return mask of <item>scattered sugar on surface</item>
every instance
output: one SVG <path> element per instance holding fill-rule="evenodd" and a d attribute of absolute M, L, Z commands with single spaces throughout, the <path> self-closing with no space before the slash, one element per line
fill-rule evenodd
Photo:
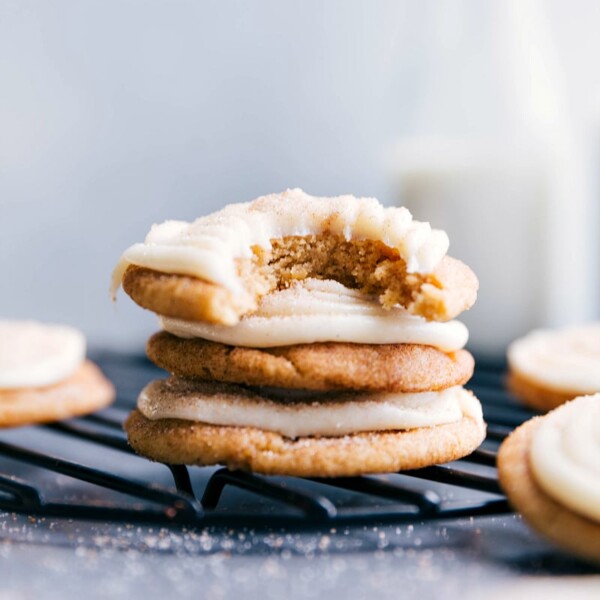
<path fill-rule="evenodd" d="M 128 524 L 107 526 L 99 524 L 35 519 L 6 514 L 0 516 L 0 557 L 12 566 L 3 573 L 5 590 L 14 591 L 23 585 L 25 569 L 44 575 L 32 581 L 28 592 L 57 591 L 65 598 L 74 597 L 83 589 L 89 590 L 89 598 L 105 596 L 123 597 L 194 596 L 202 589 L 202 598 L 232 598 L 244 588 L 246 598 L 317 597 L 332 593 L 349 598 L 360 598 L 374 592 L 379 598 L 418 594 L 420 598 L 435 598 L 443 581 L 445 598 L 465 597 L 467 590 L 483 589 L 493 582 L 504 581 L 515 573 L 518 558 L 530 557 L 523 568 L 544 572 L 544 562 L 538 558 L 548 554 L 549 548 L 513 516 L 423 524 L 417 523 L 390 526 L 324 527 L 316 531 L 261 531 L 253 529 L 196 529 L 183 527 L 141 526 Z M 582 572 L 581 563 L 570 561 L 571 572 Z"/>

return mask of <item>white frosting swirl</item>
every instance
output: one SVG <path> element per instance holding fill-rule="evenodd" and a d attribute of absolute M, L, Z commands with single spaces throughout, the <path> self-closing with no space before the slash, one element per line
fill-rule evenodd
<path fill-rule="evenodd" d="M 85 337 L 77 330 L 69 326 L 44 324 L 33 321 L 0 320 L 0 389 L 39 387 L 56 383 L 70 376 L 82 363 L 85 357 Z"/>
<path fill-rule="evenodd" d="M 580 397 L 553 411 L 541 419 L 538 427 L 535 431 L 530 450 L 530 466 L 535 480 L 546 493 L 561 504 L 583 516 L 600 523 L 600 393 L 592 396 Z"/>
<path fill-rule="evenodd" d="M 575 395 L 591 394 L 600 391 L 600 323 L 589 323 L 591 324 L 556 331 L 548 330 L 537 330 L 512 343 L 508 350 L 508 360 L 512 370 L 530 380 L 543 386 Z"/>
<path fill-rule="evenodd" d="M 143 415 L 152 420 L 171 418 L 195 421 L 217 425 L 246 426 L 277 432 L 291 438 L 306 436 L 338 436 L 365 431 L 401 430 L 432 426 L 459 421 L 465 413 L 481 419 L 480 406 L 469 392 L 458 386 L 441 391 L 411 394 L 391 393 L 369 394 L 343 394 L 331 395 L 315 394 L 298 402 L 294 394 L 288 394 L 290 401 L 274 400 L 265 395 L 240 387 L 210 382 L 191 382 L 176 378 L 151 382 L 141 393 L 138 400 L 138 408 Z"/>
<path fill-rule="evenodd" d="M 467 328 L 460 322 L 454 321 L 444 323 L 431 321 L 410 314 L 402 308 L 384 309 L 375 299 L 330 280 L 307 279 L 287 289 L 271 293 L 263 297 L 256 312 L 243 317 L 239 323 L 233 326 L 225 326 L 160 317 L 161 327 L 179 337 L 206 339 L 236 346 L 269 347 L 330 341 L 372 344 L 409 343 L 434 346 L 446 352 L 455 351 L 465 346 L 468 336 Z"/>
<path fill-rule="evenodd" d="M 393 207 L 385 208 L 374 198 L 357 198 L 348 195 L 331 198 L 313 197 L 298 189 L 259 198 L 251 202 L 230 205 L 219 211 L 191 222 L 169 221 L 152 227 L 144 243 L 135 244 L 124 252 L 113 274 L 113 295 L 128 265 L 133 264 L 163 272 L 195 276 L 222 285 L 235 292 L 242 292 L 242 287 L 236 272 L 236 259 L 251 256 L 254 245 L 269 250 L 273 239 L 289 236 L 304 236 L 328 231 L 349 240 L 373 239 L 397 250 L 406 263 L 409 272 L 431 272 L 447 252 L 449 242 L 445 232 L 431 229 L 430 224 L 414 221 L 406 208 Z"/>

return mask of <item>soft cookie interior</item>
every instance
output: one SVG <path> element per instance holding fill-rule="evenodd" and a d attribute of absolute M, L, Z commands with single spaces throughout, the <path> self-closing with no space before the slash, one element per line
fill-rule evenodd
<path fill-rule="evenodd" d="M 159 314 L 182 319 L 234 325 L 242 316 L 255 310 L 261 296 L 288 286 L 293 282 L 310 278 L 335 280 L 347 287 L 378 298 L 385 309 L 399 304 L 410 312 L 431 320 L 445 321 L 451 319 L 474 303 L 478 286 L 476 277 L 466 265 L 446 256 L 431 274 L 409 273 L 397 250 L 375 240 L 349 240 L 337 235 L 325 233 L 319 235 L 293 236 L 271 240 L 271 248 L 267 250 L 254 246 L 252 258 L 237 260 L 238 275 L 243 284 L 245 294 L 234 294 L 222 286 L 186 275 L 169 274 L 130 265 L 123 278 L 123 289 L 140 305 Z"/>

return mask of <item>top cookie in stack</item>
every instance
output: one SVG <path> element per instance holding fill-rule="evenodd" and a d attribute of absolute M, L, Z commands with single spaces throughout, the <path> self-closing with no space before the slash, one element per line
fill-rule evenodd
<path fill-rule="evenodd" d="M 145 241 L 127 249 L 114 272 L 114 290 L 122 283 L 124 290 L 140 305 L 159 314 L 163 330 L 147 343 L 150 359 L 173 374 L 172 378 L 147 385 L 126 425 L 131 445 L 140 453 L 163 463 L 220 464 L 261 472 L 310 476 L 342 476 L 416 468 L 455 459 L 470 452 L 482 441 L 485 430 L 478 401 L 461 387 L 472 375 L 473 359 L 463 348 L 468 334 L 463 324 L 450 320 L 474 303 L 478 282 L 469 267 L 447 256 L 447 235 L 413 219 L 405 208 L 383 208 L 376 200 L 349 196 L 316 198 L 294 189 L 246 203 L 232 205 L 192 223 L 169 221 L 152 228 Z"/>

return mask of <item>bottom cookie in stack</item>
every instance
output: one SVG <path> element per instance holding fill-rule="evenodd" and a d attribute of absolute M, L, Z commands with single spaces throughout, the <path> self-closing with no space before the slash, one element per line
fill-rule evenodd
<path fill-rule="evenodd" d="M 163 326 L 171 330 L 158 333 L 148 341 L 148 356 L 159 366 L 173 373 L 169 379 L 151 382 L 140 394 L 137 407 L 125 424 L 130 444 L 137 452 L 153 460 L 170 464 L 221 465 L 266 474 L 325 477 L 347 476 L 415 469 L 455 460 L 472 452 L 484 440 L 485 428 L 479 401 L 461 386 L 473 375 L 473 358 L 463 349 L 467 329 L 459 323 L 430 323 L 418 317 L 403 315 L 400 309 L 368 315 L 367 337 L 379 342 L 395 339 L 400 343 L 359 343 L 361 319 L 354 321 L 355 328 L 341 326 L 328 316 L 334 330 L 341 332 L 352 341 L 298 343 L 303 336 L 328 337 L 327 324 L 321 323 L 318 336 L 310 325 L 313 316 L 299 316 L 277 317 L 263 310 L 232 327 L 188 323 L 163 318 Z M 289 345 L 276 345 L 285 339 L 297 342 Z M 304 292 L 285 290 L 277 295 Z M 429 345 L 435 340 L 443 349 Z M 244 345 L 253 340 L 258 347 Z"/>
<path fill-rule="evenodd" d="M 479 402 L 471 393 L 460 387 L 452 387 L 440 392 L 367 394 L 363 393 L 307 393 L 299 398 L 285 390 L 264 390 L 214 382 L 199 382 L 172 377 L 149 384 L 141 394 L 137 410 L 132 413 L 126 423 L 129 442 L 137 452 L 151 459 L 170 464 L 221 465 L 259 473 L 302 476 L 334 477 L 414 469 L 455 460 L 472 452 L 482 442 L 485 431 Z"/>

